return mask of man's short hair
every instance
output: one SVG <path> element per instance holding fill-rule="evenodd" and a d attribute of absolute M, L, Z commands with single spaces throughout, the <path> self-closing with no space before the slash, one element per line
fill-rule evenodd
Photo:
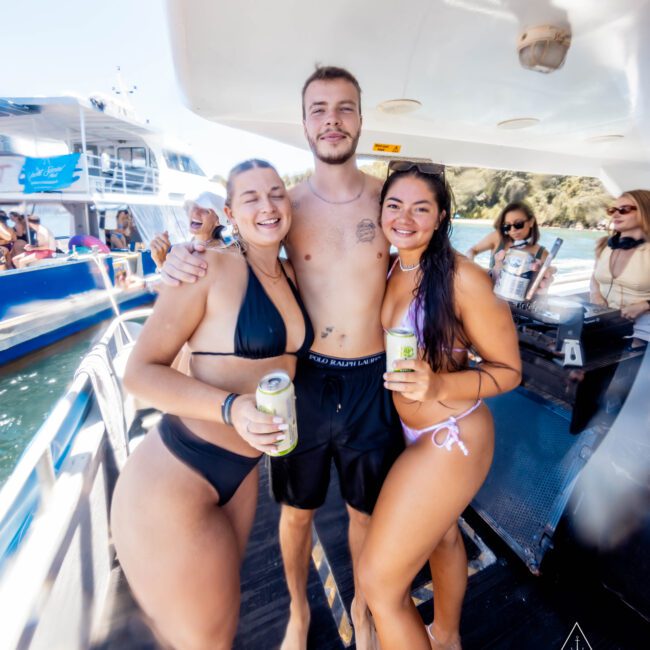
<path fill-rule="evenodd" d="M 359 114 L 361 114 L 361 89 L 358 80 L 346 69 L 334 66 L 323 66 L 317 65 L 313 73 L 308 77 L 303 86 L 302 91 L 302 108 L 303 120 L 306 116 L 306 112 L 304 99 L 307 88 L 313 81 L 330 81 L 342 79 L 352 84 L 357 90 L 359 97 Z"/>
<path fill-rule="evenodd" d="M 35 223 L 40 223 L 41 221 L 40 217 L 36 215 L 29 215 L 27 218 L 28 222 Z"/>

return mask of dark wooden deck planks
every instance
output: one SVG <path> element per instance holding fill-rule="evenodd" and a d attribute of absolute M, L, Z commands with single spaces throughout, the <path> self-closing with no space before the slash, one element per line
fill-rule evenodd
<path fill-rule="evenodd" d="M 496 563 L 470 578 L 461 623 L 464 650 L 534 650 L 561 649 L 575 622 L 579 622 L 593 650 L 639 650 L 650 645 L 650 625 L 597 585 L 589 575 L 572 575 L 571 566 L 551 577 L 534 577 L 493 532 L 469 511 L 466 518 L 499 557 Z M 263 466 L 257 514 L 242 571 L 242 595 L 240 624 L 234 648 L 238 650 L 272 650 L 280 645 L 287 619 L 289 600 L 283 573 L 277 534 L 279 508 L 268 495 L 268 474 Z M 334 471 L 326 504 L 315 516 L 316 529 L 326 554 L 343 601 L 348 609 L 354 592 L 347 538 L 347 514 L 340 498 L 336 474 Z M 159 648 L 131 596 L 121 571 L 116 566 L 113 577 L 115 593 L 104 640 L 94 646 L 94 650 L 155 650 Z M 309 648 L 315 650 L 339 650 L 343 648 L 318 575 L 312 564 L 308 582 L 308 593 L 312 611 Z M 419 607 L 424 620 L 428 622 L 432 619 L 432 602 L 428 601 Z M 425 570 L 417 577 L 416 584 L 422 584 L 429 579 Z M 477 551 L 467 539 L 469 556 Z"/>
<path fill-rule="evenodd" d="M 242 572 L 242 597 L 239 630 L 234 646 L 235 650 L 270 650 L 280 646 L 288 618 L 289 597 L 285 582 L 278 539 L 278 524 L 280 508 L 269 495 L 268 473 L 264 462 L 261 466 L 260 491 L 255 523 L 247 549 Z M 343 648 L 318 575 L 312 563 L 308 580 L 308 595 L 311 608 L 311 622 L 308 647 L 326 650 L 339 650 Z"/>

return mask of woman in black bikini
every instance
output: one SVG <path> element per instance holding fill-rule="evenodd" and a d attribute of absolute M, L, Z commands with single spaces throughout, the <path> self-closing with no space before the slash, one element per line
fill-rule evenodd
<path fill-rule="evenodd" d="M 308 352 L 314 333 L 298 294 L 291 266 L 278 260 L 279 247 L 291 224 L 290 204 L 283 182 L 270 164 L 253 159 L 236 166 L 229 175 L 226 213 L 245 246 L 245 252 L 231 248 L 210 251 L 204 279 L 175 288 L 164 288 L 130 358 L 125 378 L 126 388 L 166 412 L 159 426 L 148 434 L 130 458 L 117 483 L 112 504 L 112 530 L 118 556 L 134 594 L 165 640 L 177 648 L 230 648 L 235 635 L 239 610 L 239 569 L 254 516 L 257 494 L 257 464 L 261 452 L 275 445 L 285 435 L 286 423 L 256 410 L 254 392 L 260 378 L 269 371 L 281 369 L 293 376 L 297 355 Z M 191 376 L 185 376 L 169 367 L 186 341 L 192 353 Z"/>

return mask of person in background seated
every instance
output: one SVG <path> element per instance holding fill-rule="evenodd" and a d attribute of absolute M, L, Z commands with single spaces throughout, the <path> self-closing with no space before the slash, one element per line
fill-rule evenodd
<path fill-rule="evenodd" d="M 418 359 L 400 360 L 383 376 L 400 417 L 407 448 L 394 463 L 382 487 L 372 518 L 360 561 L 360 582 L 375 622 L 382 650 L 459 650 L 461 609 L 467 581 L 467 557 L 457 521 L 484 481 L 492 461 L 494 445 L 494 424 L 484 399 L 511 390 L 519 384 L 521 367 L 517 336 L 508 305 L 496 297 L 486 272 L 455 251 L 450 244 L 451 192 L 440 165 L 393 160 L 381 194 L 381 225 L 384 235 L 399 253 L 390 269 L 381 312 L 382 328 L 405 328 L 416 333 Z M 411 597 L 411 583 L 425 562 L 430 562 L 434 596 L 434 621 L 426 630 Z M 474 351 L 482 361 L 471 366 L 467 352 Z"/>
<path fill-rule="evenodd" d="M 221 242 L 220 236 L 227 222 L 224 211 L 224 198 L 210 192 L 203 192 L 195 198 L 185 202 L 184 209 L 189 219 L 189 230 L 193 241 L 202 242 L 208 247 L 214 247 L 215 243 Z M 168 232 L 166 231 L 154 236 L 150 243 L 151 255 L 158 269 L 162 266 L 171 247 Z"/>
<path fill-rule="evenodd" d="M 13 229 L 16 235 L 16 237 L 13 249 L 13 255 L 14 257 L 23 252 L 25 247 L 29 242 L 28 238 L 26 221 L 24 215 L 16 211 L 10 211 L 9 217 L 14 223 Z"/>
<path fill-rule="evenodd" d="M 650 339 L 650 190 L 631 190 L 622 194 L 607 211 L 611 218 L 614 231 L 613 236 L 599 240 L 596 247 L 596 260 L 594 273 L 591 279 L 590 296 L 592 303 L 619 309 L 624 316 L 634 321 L 634 337 L 630 344 L 632 348 L 645 347 Z"/>
<path fill-rule="evenodd" d="M 476 255 L 489 250 L 491 254 L 489 267 L 493 277 L 496 278 L 501 269 L 505 253 L 511 248 L 525 251 L 533 255 L 536 261 L 543 262 L 548 255 L 548 251 L 538 243 L 540 236 L 538 224 L 531 208 L 524 202 L 511 202 L 504 208 L 494 223 L 494 230 L 467 251 L 466 255 L 472 261 Z"/>
<path fill-rule="evenodd" d="M 111 231 L 110 236 L 110 248 L 113 250 L 124 250 L 128 249 L 131 231 L 131 219 L 129 211 L 126 209 L 120 209 L 116 216 L 117 228 Z"/>
<path fill-rule="evenodd" d="M 35 243 L 25 245 L 23 253 L 14 257 L 13 261 L 15 268 L 24 268 L 46 259 L 52 258 L 56 252 L 56 240 L 52 232 L 42 224 L 39 217 L 35 215 L 30 215 L 27 217 L 28 227 L 33 231 L 35 238 Z"/>
<path fill-rule="evenodd" d="M 11 260 L 12 252 L 16 238 L 16 233 L 8 224 L 8 217 L 5 211 L 0 210 L 0 270 L 7 270 L 13 268 L 13 265 Z"/>

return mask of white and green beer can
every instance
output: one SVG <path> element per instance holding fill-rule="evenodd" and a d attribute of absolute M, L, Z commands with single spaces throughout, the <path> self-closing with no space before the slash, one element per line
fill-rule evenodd
<path fill-rule="evenodd" d="M 535 260 L 534 256 L 526 251 L 522 251 L 510 248 L 506 254 L 503 263 L 503 267 L 499 275 L 494 288 L 495 294 L 508 301 L 515 302 L 520 302 L 525 300 L 526 295 L 530 281 L 533 275 L 533 264 Z"/>
<path fill-rule="evenodd" d="M 417 359 L 417 341 L 415 333 L 411 330 L 404 328 L 393 328 L 386 331 L 386 356 L 387 372 L 393 372 L 397 371 L 394 367 L 394 362 L 400 360 Z M 401 370 L 404 372 L 409 370 Z"/>
<path fill-rule="evenodd" d="M 256 391 L 256 403 L 259 411 L 281 417 L 285 420 L 289 428 L 285 433 L 286 438 L 277 444 L 275 452 L 268 452 L 272 456 L 282 456 L 290 453 L 296 447 L 298 440 L 297 421 L 295 403 L 295 393 L 293 384 L 287 373 L 283 371 L 274 371 L 261 378 Z"/>

